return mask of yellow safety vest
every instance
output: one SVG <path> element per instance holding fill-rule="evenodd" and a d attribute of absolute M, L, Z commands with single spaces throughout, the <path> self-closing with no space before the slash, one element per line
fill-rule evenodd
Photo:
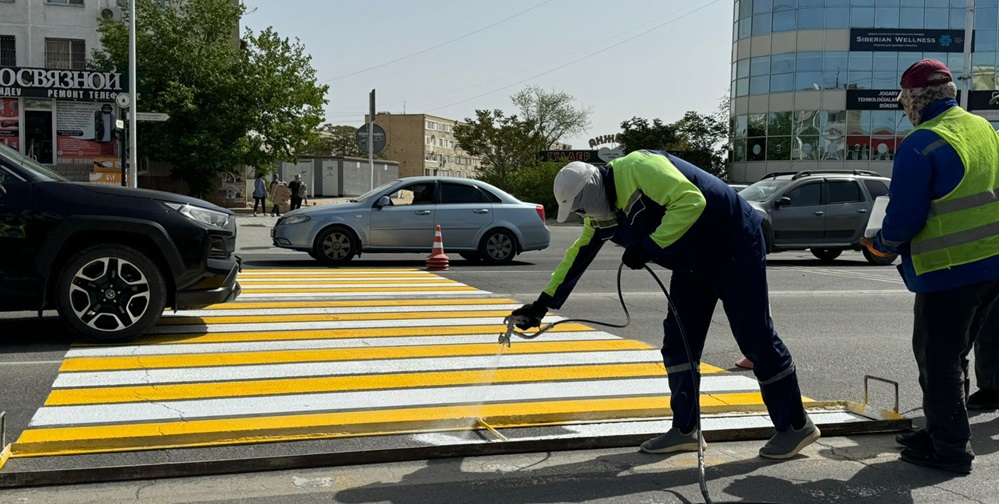
<path fill-rule="evenodd" d="M 955 106 L 929 121 L 918 126 L 915 130 L 931 130 L 942 138 L 923 149 L 923 155 L 948 144 L 955 149 L 965 168 L 965 175 L 955 189 L 948 194 L 931 202 L 925 226 L 918 232 L 911 242 L 911 255 L 916 274 L 920 275 L 982 260 L 999 254 L 999 159 L 999 136 L 986 120 Z"/>

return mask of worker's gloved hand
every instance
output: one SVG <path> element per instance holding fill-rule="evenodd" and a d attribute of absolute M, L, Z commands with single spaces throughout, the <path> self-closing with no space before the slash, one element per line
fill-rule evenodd
<path fill-rule="evenodd" d="M 522 330 L 526 330 L 533 327 L 539 327 L 543 318 L 547 313 L 547 307 L 536 302 L 535 303 L 527 304 L 519 308 L 512 311 L 511 316 L 521 318 L 516 323 L 517 327 Z"/>
<path fill-rule="evenodd" d="M 651 258 L 651 257 L 642 246 L 636 244 L 627 247 L 622 257 L 622 262 L 631 269 L 636 270 L 644 268 L 646 264 Z"/>
<path fill-rule="evenodd" d="M 867 249 L 870 253 L 878 257 L 887 258 L 893 256 L 894 254 L 882 251 L 874 247 L 874 239 L 865 237 L 860 240 L 861 245 Z"/>

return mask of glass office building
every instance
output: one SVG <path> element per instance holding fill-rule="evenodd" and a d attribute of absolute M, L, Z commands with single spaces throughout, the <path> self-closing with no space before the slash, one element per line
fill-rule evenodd
<path fill-rule="evenodd" d="M 734 11 L 731 92 L 732 151 L 730 180 L 750 183 L 771 172 L 817 169 L 866 169 L 890 176 L 896 146 L 913 128 L 895 101 L 902 71 L 924 57 L 946 62 L 956 79 L 964 75 L 968 0 L 735 0 Z M 999 0 L 975 0 L 967 108 L 999 125 L 999 104 L 990 104 L 991 99 L 998 96 L 996 64 L 999 53 Z M 959 89 L 964 89 L 964 80 L 956 80 Z"/>

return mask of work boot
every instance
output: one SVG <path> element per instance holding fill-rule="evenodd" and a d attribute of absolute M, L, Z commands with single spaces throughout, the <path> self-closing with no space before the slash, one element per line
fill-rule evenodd
<path fill-rule="evenodd" d="M 932 440 L 926 429 L 920 429 L 914 431 L 898 434 L 895 438 L 896 443 L 906 448 L 912 448 L 920 450 L 927 450 L 932 449 Z"/>
<path fill-rule="evenodd" d="M 668 432 L 662 435 L 646 441 L 641 445 L 641 451 L 654 454 L 660 454 L 682 452 L 693 452 L 698 450 L 698 431 L 694 428 L 689 434 L 681 432 L 678 428 L 671 428 Z M 702 448 L 706 448 L 706 443 L 702 440 Z"/>
<path fill-rule="evenodd" d="M 966 406 L 968 410 L 990 410 L 999 409 L 999 391 L 984 389 L 980 389 L 974 393 L 968 398 Z"/>
<path fill-rule="evenodd" d="M 941 456 L 930 446 L 929 449 L 909 448 L 903 449 L 900 455 L 901 460 L 920 466 L 935 469 L 947 471 L 963 475 L 967 475 L 971 473 L 972 463 L 970 460 L 961 460 L 946 458 Z"/>
<path fill-rule="evenodd" d="M 766 444 L 759 452 L 759 456 L 763 458 L 778 460 L 790 459 L 798 454 L 802 449 L 811 444 L 820 438 L 821 434 L 820 430 L 815 426 L 811 419 L 806 416 L 806 424 L 799 429 L 795 429 L 791 426 L 785 432 L 777 432 Z"/>

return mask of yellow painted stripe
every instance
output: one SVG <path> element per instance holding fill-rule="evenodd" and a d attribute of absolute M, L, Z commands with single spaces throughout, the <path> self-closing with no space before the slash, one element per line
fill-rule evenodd
<path fill-rule="evenodd" d="M 365 279 L 361 280 L 345 278 L 327 279 L 320 281 L 300 282 L 296 282 L 297 279 L 290 278 L 270 280 L 240 280 L 241 285 L 259 286 L 260 285 L 286 285 L 290 284 L 305 285 L 323 285 L 350 284 L 360 283 L 381 285 L 382 284 L 407 284 L 411 283 L 451 285 L 459 283 L 453 280 L 437 277 L 432 278 L 422 278 L 380 279 L 375 280 Z"/>
<path fill-rule="evenodd" d="M 181 346 L 185 344 L 223 343 L 245 342 L 359 338 L 442 336 L 452 335 L 482 334 L 485 341 L 498 341 L 499 332 L 505 332 L 505 325 L 464 325 L 462 326 L 437 326 L 382 328 L 324 329 L 293 331 L 255 331 L 204 333 L 190 333 L 151 335 L 140 339 L 142 345 L 159 344 L 168 344 Z M 595 329 L 576 323 L 565 323 L 554 327 L 547 332 L 593 331 Z M 73 347 L 111 346 L 104 344 L 74 343 Z M 522 341 L 514 338 L 515 345 Z"/>
<path fill-rule="evenodd" d="M 166 355 L 115 357 L 77 358 L 66 359 L 59 370 L 63 372 L 200 367 L 335 361 L 392 359 L 497 355 L 498 343 L 491 342 L 482 344 L 471 344 L 395 347 L 303 350 Z M 644 343 L 628 340 L 599 340 L 595 341 L 556 342 L 524 342 L 504 350 L 506 354 L 562 353 L 595 351 L 640 350 L 651 348 Z"/>
<path fill-rule="evenodd" d="M 393 312 L 371 313 L 275 315 L 247 315 L 239 316 L 197 317 L 175 316 L 161 318 L 159 325 L 195 325 L 240 324 L 290 322 L 344 321 L 381 320 L 411 320 L 416 321 L 427 319 L 505 317 L 511 313 L 508 309 L 503 311 L 427 312 Z"/>
<path fill-rule="evenodd" d="M 473 385 L 481 384 L 540 383 L 564 381 L 649 377 L 666 377 L 663 363 L 635 363 L 531 368 L 511 368 L 485 370 L 379 374 L 286 379 L 138 386 L 67 389 L 54 389 L 44 405 L 49 406 L 164 401 L 297 394 Z"/>
<path fill-rule="evenodd" d="M 420 292 L 430 290 L 445 292 L 464 291 L 473 291 L 480 290 L 473 287 L 463 286 L 435 286 L 431 287 L 404 287 L 382 288 L 331 288 L 311 289 L 262 289 L 244 288 L 243 293 L 267 294 L 290 293 L 296 293 L 311 294 L 327 292 L 348 293 L 401 293 L 415 291 Z"/>
<path fill-rule="evenodd" d="M 26 429 L 12 446 L 12 456 L 17 457 L 59 455 L 238 444 L 456 430 L 476 429 L 475 419 L 481 418 L 495 428 L 558 425 L 588 421 L 669 417 L 668 395 L 642 397 L 551 401 L 346 412 L 134 424 L 36 429 Z M 702 395 L 700 400 L 703 413 L 732 412 L 734 404 L 740 404 L 739 409 L 746 412 L 765 412 L 759 393 Z"/>
<path fill-rule="evenodd" d="M 11 445 L 4 446 L 0 446 L 0 469 L 2 469 L 11 456 Z"/>
<path fill-rule="evenodd" d="M 384 273 L 395 272 L 404 273 L 421 272 L 422 270 L 415 268 L 321 268 L 311 268 L 301 269 L 297 268 L 291 269 L 249 268 L 240 273 L 240 275 L 250 275 L 262 273 L 287 273 L 291 272 L 304 273 L 350 274 L 351 273 Z"/>
<path fill-rule="evenodd" d="M 454 299 L 402 299 L 378 300 L 328 301 L 240 301 L 207 306 L 204 310 L 217 310 L 222 311 L 227 310 L 303 308 L 372 307 L 423 306 L 456 305 L 467 306 L 471 305 L 502 304 L 516 304 L 517 302 L 511 299 L 501 298 L 456 298 Z"/>

